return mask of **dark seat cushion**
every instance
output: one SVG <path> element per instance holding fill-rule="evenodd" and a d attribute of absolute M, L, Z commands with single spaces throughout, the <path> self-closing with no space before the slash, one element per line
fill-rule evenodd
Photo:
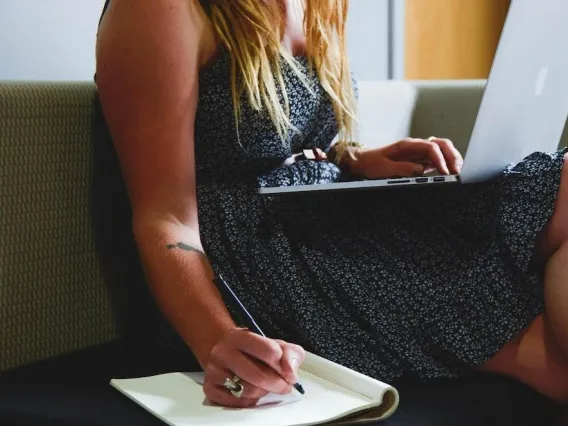
<path fill-rule="evenodd" d="M 114 425 L 163 426 L 163 424 L 123 396 L 109 385 L 111 378 L 142 376 L 177 370 L 195 370 L 194 360 L 189 357 L 187 362 L 174 355 L 153 347 L 134 347 L 121 342 L 116 342 L 69 355 L 59 357 L 33 365 L 0 374 L 0 424 L 13 425 L 116 426 Z"/>
<path fill-rule="evenodd" d="M 141 426 L 164 426 L 159 421 L 115 390 L 108 383 L 113 377 L 131 377 L 183 370 L 195 370 L 193 363 L 157 348 L 141 347 L 136 348 L 117 342 L 78 353 L 57 358 L 0 375 L 0 424 L 15 426 L 31 425 L 94 426 L 136 425 Z M 395 384 L 401 393 L 401 406 L 391 419 L 380 424 L 387 426 L 509 426 L 535 425 L 542 426 L 555 424 L 559 411 L 555 406 L 526 387 L 505 378 L 479 374 L 456 381 L 439 381 L 427 384 L 417 384 L 410 381 Z"/>

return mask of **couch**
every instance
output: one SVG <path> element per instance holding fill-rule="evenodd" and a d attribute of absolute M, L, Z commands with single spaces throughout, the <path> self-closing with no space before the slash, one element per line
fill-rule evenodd
<path fill-rule="evenodd" d="M 133 339 L 121 326 L 124 310 L 140 311 L 135 303 L 116 305 L 103 263 L 104 256 L 96 240 L 96 228 L 93 224 L 93 188 L 95 141 L 105 131 L 104 123 L 96 113 L 96 87 L 90 82 L 0 82 L 0 425 L 42 425 L 46 424 L 103 426 L 131 424 L 142 426 L 161 424 L 108 386 L 111 377 L 130 377 L 183 368 L 193 368 L 189 364 L 145 342 L 142 333 Z M 360 82 L 361 140 L 369 146 L 379 146 L 410 135 L 417 137 L 441 136 L 450 138 L 464 154 L 485 84 L 481 81 L 388 82 Z M 526 387 L 506 378 L 483 374 L 473 374 L 460 380 L 421 384 L 406 380 L 396 384 L 401 393 L 401 405 L 398 412 L 384 424 L 389 426 L 506 425 L 556 425 L 561 409 Z M 565 134 L 561 144 L 566 147 L 568 139 Z"/>

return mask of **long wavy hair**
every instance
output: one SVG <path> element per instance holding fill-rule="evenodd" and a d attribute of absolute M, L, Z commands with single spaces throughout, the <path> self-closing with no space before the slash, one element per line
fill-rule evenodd
<path fill-rule="evenodd" d="M 285 138 L 293 127 L 289 115 L 289 102 L 282 74 L 283 59 L 308 86 L 308 80 L 298 67 L 295 58 L 283 48 L 281 43 L 285 26 L 284 0 L 208 0 L 210 15 L 214 31 L 231 58 L 232 72 L 231 80 L 235 118 L 238 126 L 240 113 L 240 100 L 244 94 L 254 109 L 267 111 L 281 137 Z M 316 72 L 323 87 L 333 104 L 341 140 L 353 139 L 356 116 L 356 103 L 347 56 L 345 36 L 349 0 L 304 0 L 304 28 L 307 40 L 308 72 Z"/>

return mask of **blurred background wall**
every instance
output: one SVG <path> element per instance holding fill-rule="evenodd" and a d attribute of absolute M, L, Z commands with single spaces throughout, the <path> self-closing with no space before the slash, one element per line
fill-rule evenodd
<path fill-rule="evenodd" d="M 348 28 L 348 47 L 353 71 L 358 78 L 364 80 L 409 79 L 466 79 L 487 77 L 509 4 L 509 0 L 351 0 Z M 0 80 L 91 80 L 94 72 L 94 51 L 97 26 L 104 0 L 0 0 Z"/>

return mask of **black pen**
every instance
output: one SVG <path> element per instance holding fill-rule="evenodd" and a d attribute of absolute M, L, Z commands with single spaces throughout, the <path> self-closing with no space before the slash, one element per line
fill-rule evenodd
<path fill-rule="evenodd" d="M 237 316 L 242 325 L 251 331 L 264 337 L 266 337 L 252 316 L 243 305 L 227 283 L 219 274 L 213 279 L 222 296 L 226 304 L 230 305 L 234 309 Z M 306 392 L 299 382 L 293 385 L 294 388 L 303 395 Z"/>

